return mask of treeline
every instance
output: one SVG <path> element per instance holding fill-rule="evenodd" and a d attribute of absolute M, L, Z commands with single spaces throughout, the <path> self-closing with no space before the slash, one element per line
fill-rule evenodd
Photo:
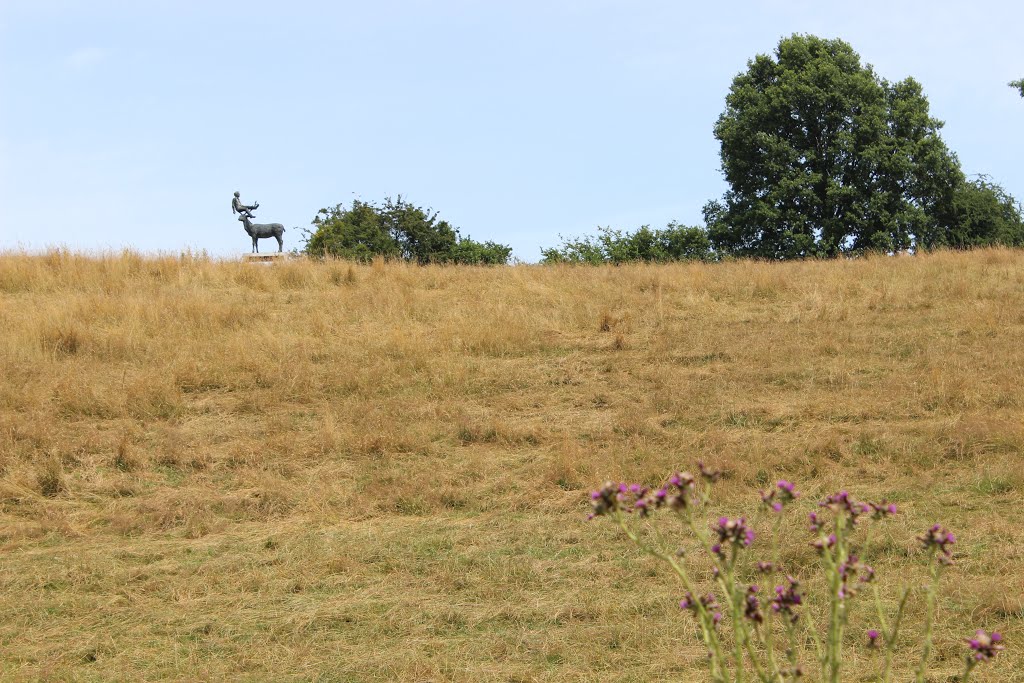
<path fill-rule="evenodd" d="M 714 130 L 728 191 L 703 207 L 704 226 L 687 227 L 671 222 L 664 230 L 643 226 L 630 233 L 603 227 L 593 236 L 563 238 L 560 245 L 541 250 L 545 263 L 619 263 L 635 261 L 717 260 L 737 257 L 775 260 L 989 246 L 1024 246 L 1024 221 L 1020 204 L 1008 191 L 985 175 L 969 179 L 939 133 L 944 123 L 932 116 L 922 86 L 911 77 L 895 83 L 879 77 L 846 42 L 796 34 L 780 41 L 773 55 L 757 55 L 733 81 Z M 512 249 L 493 242 L 476 243 L 432 213 L 398 199 L 379 206 L 358 201 L 347 207 L 320 210 L 306 247 L 307 253 L 365 260 L 380 255 L 423 263 L 507 263 Z M 1024 79 L 1009 84 L 1024 93 Z"/>
<path fill-rule="evenodd" d="M 1014 197 L 986 177 L 963 181 L 952 194 L 950 206 L 952 218 L 947 225 L 898 242 L 887 232 L 876 230 L 862 243 L 850 238 L 841 250 L 832 251 L 808 239 L 806 248 L 791 252 L 796 241 L 789 234 L 778 234 L 775 239 L 764 236 L 749 248 L 737 243 L 735 231 L 725 221 L 713 221 L 711 229 L 701 226 L 689 227 L 671 223 L 664 229 L 656 230 L 644 225 L 632 232 L 604 227 L 591 236 L 563 238 L 558 246 L 542 249 L 542 263 L 580 263 L 589 264 L 638 262 L 709 261 L 745 257 L 778 259 L 815 257 L 826 258 L 840 254 L 891 253 L 911 249 L 925 251 L 940 248 L 964 249 L 988 246 L 1024 246 L 1024 222 L 1020 205 Z"/>

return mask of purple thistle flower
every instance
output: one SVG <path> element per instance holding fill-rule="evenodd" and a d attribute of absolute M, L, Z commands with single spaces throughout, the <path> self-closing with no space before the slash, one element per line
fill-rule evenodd
<path fill-rule="evenodd" d="M 835 546 L 837 539 L 835 534 L 831 534 L 826 538 L 819 538 L 810 544 L 817 549 L 822 554 L 826 549 L 830 549 Z"/>
<path fill-rule="evenodd" d="M 889 515 L 896 514 L 897 510 L 896 505 L 888 502 L 883 499 L 881 503 L 854 501 L 845 489 L 829 496 L 818 504 L 822 507 L 828 507 L 834 514 L 845 516 L 847 525 L 851 527 L 856 525 L 861 516 L 870 514 L 873 519 L 880 519 Z M 818 531 L 813 527 L 821 525 L 815 516 L 811 521 L 812 531 Z"/>
<path fill-rule="evenodd" d="M 873 519 L 881 519 L 887 516 L 893 515 L 897 513 L 897 507 L 894 503 L 889 503 L 884 499 L 879 503 L 868 502 L 867 504 L 870 508 L 864 512 L 870 513 Z"/>
<path fill-rule="evenodd" d="M 753 542 L 755 538 L 755 534 L 753 530 L 746 525 L 746 521 L 744 517 L 735 520 L 731 520 L 726 517 L 721 517 L 715 530 L 718 535 L 718 543 L 712 548 L 712 552 L 721 556 L 723 555 L 722 546 L 727 543 L 744 547 L 749 547 Z"/>
<path fill-rule="evenodd" d="M 818 505 L 828 508 L 837 514 L 844 513 L 848 520 L 848 524 L 852 525 L 856 523 L 857 517 L 864 512 L 863 504 L 853 501 L 846 490 L 842 490 L 837 493 L 830 495 Z"/>
<path fill-rule="evenodd" d="M 941 564 L 946 565 L 953 564 L 952 550 L 948 547 L 955 544 L 955 536 L 946 530 L 938 524 L 935 524 L 924 534 L 918 538 L 922 543 L 925 549 L 938 551 L 939 555 L 938 559 Z"/>
<path fill-rule="evenodd" d="M 699 604 L 692 594 L 687 592 L 679 604 L 680 608 L 691 612 L 695 616 L 699 616 L 701 606 L 706 613 L 711 613 L 713 625 L 717 625 L 721 619 L 722 615 L 718 610 L 717 602 L 714 595 L 710 593 L 699 599 Z"/>
<path fill-rule="evenodd" d="M 688 501 L 686 496 L 682 494 L 673 494 L 667 499 L 667 503 L 670 508 L 671 509 L 676 512 L 680 512 L 686 508 L 688 504 Z"/>
<path fill-rule="evenodd" d="M 762 502 L 774 512 L 781 512 L 785 505 L 799 496 L 799 493 L 795 489 L 794 484 L 786 480 L 779 480 L 776 485 L 776 488 L 767 493 L 762 491 L 761 494 Z"/>
<path fill-rule="evenodd" d="M 988 634 L 983 630 L 978 629 L 974 639 L 965 639 L 973 653 L 968 657 L 977 662 L 987 661 L 993 657 L 999 652 L 1005 649 L 1001 642 L 1003 637 L 997 632 Z"/>
<path fill-rule="evenodd" d="M 799 582 L 791 576 L 787 577 L 788 586 L 779 585 L 775 587 L 775 592 L 776 596 L 771 602 L 771 609 L 776 613 L 788 616 L 793 624 L 797 621 L 798 615 L 793 611 L 795 607 L 802 604 L 802 597 L 798 591 L 799 586 Z"/>
<path fill-rule="evenodd" d="M 716 483 L 723 473 L 717 470 L 712 470 L 706 467 L 702 461 L 698 461 L 697 463 L 700 474 L 708 483 Z"/>
<path fill-rule="evenodd" d="M 676 473 L 670 478 L 669 483 L 679 489 L 693 489 L 695 485 L 695 478 L 689 472 L 683 472 L 681 473 Z"/>
<path fill-rule="evenodd" d="M 681 512 L 687 508 L 693 501 L 695 497 L 696 486 L 694 477 L 690 474 L 686 472 L 676 473 L 669 479 L 668 485 L 664 487 L 667 496 L 666 501 L 667 505 L 675 512 Z M 670 492 L 670 487 L 675 489 Z"/>
<path fill-rule="evenodd" d="M 757 596 L 758 590 L 758 585 L 751 585 L 748 589 L 745 599 L 744 610 L 744 617 L 755 624 L 759 624 L 763 623 L 764 618 L 760 608 L 760 602 Z"/>
<path fill-rule="evenodd" d="M 879 633 L 876 629 L 871 629 L 867 631 L 868 643 L 868 647 L 872 648 L 876 647 L 876 642 L 879 637 Z"/>
<path fill-rule="evenodd" d="M 591 493 L 591 497 L 592 511 L 588 519 L 608 514 L 614 511 L 619 510 L 622 502 L 620 487 L 612 482 L 607 482 L 602 488 Z"/>
<path fill-rule="evenodd" d="M 874 578 L 874 572 L 873 568 L 863 562 L 855 555 L 851 554 L 846 561 L 840 563 L 837 569 L 841 582 L 837 597 L 843 599 L 854 596 L 857 591 L 856 584 L 850 585 L 850 580 L 856 577 L 860 583 L 866 583 L 871 582 Z"/>

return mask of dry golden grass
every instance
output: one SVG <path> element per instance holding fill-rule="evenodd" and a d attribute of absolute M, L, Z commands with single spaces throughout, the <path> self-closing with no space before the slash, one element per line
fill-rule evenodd
<path fill-rule="evenodd" d="M 898 581 L 920 583 L 924 568 L 913 537 L 936 520 L 958 533 L 957 566 L 948 572 L 940 608 L 934 681 L 950 680 L 964 651 L 958 639 L 981 627 L 1006 633 L 1009 650 L 974 680 L 1024 680 L 1024 506 L 1024 345 L 1024 253 L 996 250 L 836 262 L 606 267 L 453 268 L 294 262 L 264 267 L 192 257 L 84 256 L 63 252 L 0 255 L 0 678 L 33 680 L 634 681 L 703 681 L 703 656 L 691 621 L 675 607 L 681 590 L 660 566 L 628 547 L 606 522 L 585 522 L 588 488 L 620 477 L 653 483 L 700 458 L 728 472 L 718 491 L 722 512 L 753 514 L 758 488 L 784 475 L 805 491 L 804 505 L 842 486 L 865 498 L 890 498 L 904 509 L 867 550 L 891 601 Z M 782 546 L 787 568 L 810 578 L 815 560 L 798 518 Z M 873 681 L 871 657 L 851 650 L 848 681 Z M 850 643 L 860 640 L 870 618 L 865 600 L 854 611 Z M 918 634 L 908 630 L 902 654 L 911 653 Z"/>

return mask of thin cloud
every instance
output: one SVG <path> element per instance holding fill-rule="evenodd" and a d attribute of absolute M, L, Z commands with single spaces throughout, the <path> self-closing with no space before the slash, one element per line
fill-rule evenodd
<path fill-rule="evenodd" d="M 70 68 L 77 71 L 91 69 L 105 60 L 108 54 L 105 49 L 94 47 L 88 47 L 79 49 L 70 54 L 65 60 L 65 64 Z"/>

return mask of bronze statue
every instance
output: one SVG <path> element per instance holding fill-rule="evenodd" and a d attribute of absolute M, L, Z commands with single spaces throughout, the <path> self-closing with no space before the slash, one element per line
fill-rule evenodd
<path fill-rule="evenodd" d="M 233 214 L 238 213 L 251 219 L 253 216 L 252 212 L 259 207 L 258 201 L 251 206 L 247 206 L 242 203 L 240 199 L 240 193 L 235 190 L 232 202 L 232 208 Z"/>
<path fill-rule="evenodd" d="M 285 231 L 284 225 L 278 223 L 264 224 L 253 224 L 244 212 L 237 220 L 242 222 L 247 233 L 252 239 L 253 249 L 253 253 L 259 253 L 257 239 L 273 237 L 278 241 L 279 247 L 279 252 L 283 252 L 283 234 Z"/>

